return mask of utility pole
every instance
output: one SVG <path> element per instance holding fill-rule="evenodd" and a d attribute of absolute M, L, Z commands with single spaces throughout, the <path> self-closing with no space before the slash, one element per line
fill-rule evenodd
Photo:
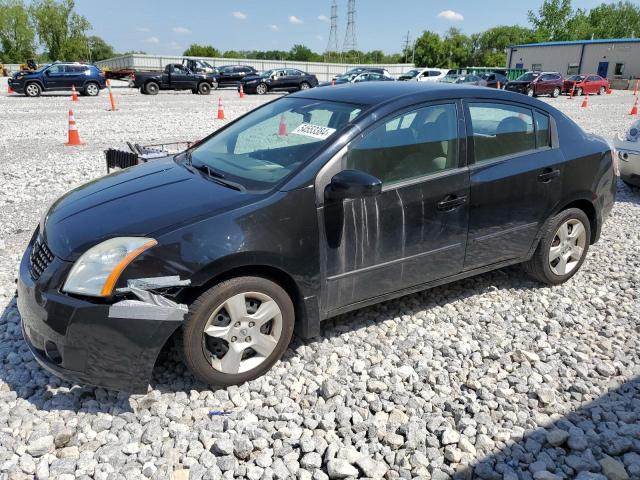
<path fill-rule="evenodd" d="M 355 0 L 348 0 L 347 23 L 346 33 L 344 42 L 343 47 L 343 52 L 346 53 L 353 51 L 357 51 L 358 44 L 357 43 L 356 27 L 355 22 L 356 7 L 355 6 Z"/>
<path fill-rule="evenodd" d="M 404 54 L 404 58 L 405 62 L 403 63 L 408 63 L 408 58 L 410 43 L 410 31 L 408 31 L 403 43 L 402 50 Z"/>
<path fill-rule="evenodd" d="M 327 56 L 332 54 L 335 55 L 339 53 L 338 34 L 338 28 L 337 24 L 338 20 L 337 10 L 338 8 L 337 4 L 337 0 L 333 0 L 331 8 L 331 18 L 330 16 L 331 24 L 329 38 L 326 50 L 325 60 Z"/>

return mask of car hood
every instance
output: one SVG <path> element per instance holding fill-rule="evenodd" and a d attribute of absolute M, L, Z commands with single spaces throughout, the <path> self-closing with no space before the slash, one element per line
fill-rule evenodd
<path fill-rule="evenodd" d="M 255 201 L 256 195 L 237 191 L 216 183 L 198 172 L 194 172 L 173 161 L 173 156 L 113 173 L 72 190 L 55 201 L 43 218 L 40 227 L 48 246 L 57 257 L 66 260 L 74 260 L 91 247 L 107 239 L 120 236 L 144 236 L 163 233 L 213 215 Z"/>
<path fill-rule="evenodd" d="M 264 79 L 259 75 L 249 75 L 242 78 L 242 82 L 246 83 L 247 82 L 254 80 L 259 80 Z M 264 78 L 265 81 L 271 79 L 265 78 Z"/>

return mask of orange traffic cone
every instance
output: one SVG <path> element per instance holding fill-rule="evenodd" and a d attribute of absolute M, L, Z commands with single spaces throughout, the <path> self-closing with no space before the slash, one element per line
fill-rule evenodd
<path fill-rule="evenodd" d="M 587 93 L 581 105 L 581 108 L 587 108 L 588 106 L 589 93 L 588 95 Z"/>
<path fill-rule="evenodd" d="M 111 107 L 111 111 L 116 111 L 116 105 L 114 96 L 112 91 L 111 84 L 110 80 L 108 78 L 106 81 L 106 85 L 108 89 L 110 103 Z"/>
<path fill-rule="evenodd" d="M 574 99 L 573 98 L 575 91 L 575 83 L 574 83 L 571 88 L 570 93 L 568 98 L 570 99 Z"/>
<path fill-rule="evenodd" d="M 288 134 L 287 129 L 287 125 L 285 121 L 285 117 L 283 113 L 280 120 L 280 121 L 278 133 L 279 136 L 287 136 Z"/>
<path fill-rule="evenodd" d="M 220 120 L 224 120 L 225 118 L 224 108 L 223 106 L 221 97 L 219 97 L 218 108 L 217 119 Z"/>
<path fill-rule="evenodd" d="M 72 102 L 78 102 L 78 97 L 77 92 L 74 85 L 72 85 Z"/>
<path fill-rule="evenodd" d="M 15 93 L 13 89 L 12 89 L 10 85 L 8 85 L 7 88 L 7 95 L 11 95 L 11 94 Z"/>
<path fill-rule="evenodd" d="M 240 98 L 244 98 L 245 96 L 243 88 L 243 86 L 241 83 L 239 89 L 239 94 Z"/>
<path fill-rule="evenodd" d="M 636 97 L 636 98 L 633 105 L 631 110 L 630 113 L 631 116 L 637 116 L 638 114 L 638 97 Z"/>
<path fill-rule="evenodd" d="M 73 111 L 71 108 L 69 111 L 69 120 L 68 137 L 68 141 L 64 146 L 77 146 L 83 144 L 80 139 L 78 130 L 76 124 Z"/>

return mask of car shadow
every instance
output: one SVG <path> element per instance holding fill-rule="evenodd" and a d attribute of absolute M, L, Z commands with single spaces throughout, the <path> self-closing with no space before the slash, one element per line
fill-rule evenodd
<path fill-rule="evenodd" d="M 640 399 L 640 376 L 621 382 L 611 381 L 612 385 L 606 393 L 564 415 L 556 415 L 555 419 L 542 427 L 497 444 L 491 451 L 462 468 L 452 468 L 446 465 L 443 470 L 455 479 L 542 479 L 565 479 L 576 478 L 581 472 L 585 479 L 640 479 Z M 551 405 L 540 409 L 553 412 L 555 406 Z M 533 403 L 538 403 L 534 397 Z"/>

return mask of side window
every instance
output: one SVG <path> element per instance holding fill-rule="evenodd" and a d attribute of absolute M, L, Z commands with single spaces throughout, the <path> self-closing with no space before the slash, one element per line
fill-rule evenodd
<path fill-rule="evenodd" d="M 62 65 L 54 65 L 48 69 L 48 73 L 49 72 L 53 74 L 59 74 L 64 73 L 64 68 L 66 68 Z"/>
<path fill-rule="evenodd" d="M 387 185 L 458 167 L 458 142 L 456 108 L 454 104 L 441 104 L 422 108 L 401 115 L 377 127 L 349 146 L 345 168 L 361 170 L 375 176 Z"/>
<path fill-rule="evenodd" d="M 513 105 L 484 103 L 473 103 L 469 105 L 470 117 L 472 125 L 475 159 L 476 163 L 504 156 L 511 155 L 535 149 L 535 137 L 531 110 Z"/>
<path fill-rule="evenodd" d="M 534 113 L 534 117 L 536 128 L 536 149 L 545 148 L 551 146 L 550 136 L 549 119 L 547 115 L 536 111 Z"/>
<path fill-rule="evenodd" d="M 302 73 L 298 70 L 292 69 L 287 69 L 286 72 L 287 76 L 300 76 L 301 74 Z"/>
<path fill-rule="evenodd" d="M 440 76 L 441 71 L 430 71 L 429 74 L 432 77 L 436 77 Z"/>

